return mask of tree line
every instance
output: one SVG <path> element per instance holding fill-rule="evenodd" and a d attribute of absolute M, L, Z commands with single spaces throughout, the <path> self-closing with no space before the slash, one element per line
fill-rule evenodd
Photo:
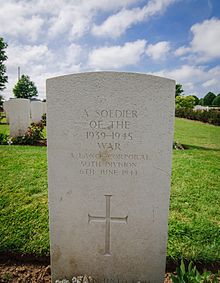
<path fill-rule="evenodd" d="M 203 106 L 216 107 L 220 107 L 220 94 L 217 94 L 217 95 L 212 92 L 208 92 L 204 97 L 199 99 L 196 95 L 191 95 L 185 96 L 184 93 L 183 86 L 180 84 L 176 84 L 176 91 L 175 96 L 176 108 L 182 108 L 180 107 L 187 108 L 194 108 L 194 106 L 199 105 Z"/>

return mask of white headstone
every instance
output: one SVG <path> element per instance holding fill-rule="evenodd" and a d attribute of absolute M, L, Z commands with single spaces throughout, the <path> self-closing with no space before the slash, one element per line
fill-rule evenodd
<path fill-rule="evenodd" d="M 3 102 L 3 107 L 6 117 L 6 121 L 9 125 L 9 108 L 10 100 Z"/>
<path fill-rule="evenodd" d="M 47 111 L 46 102 L 42 102 L 43 112 L 43 114 L 47 113 Z"/>
<path fill-rule="evenodd" d="M 30 125 L 30 101 L 31 100 L 27 99 L 17 98 L 19 99 L 10 99 L 9 102 L 9 110 L 10 130 L 10 136 L 12 137 L 21 136 L 25 134 L 27 130 Z"/>
<path fill-rule="evenodd" d="M 58 77 L 47 80 L 47 110 L 48 118 L 47 122 L 49 170 L 49 197 L 52 274 L 53 281 L 66 277 L 70 278 L 75 274 L 88 274 L 100 282 L 109 279 L 113 282 L 125 280 L 129 283 L 134 281 L 157 282 L 162 282 L 165 270 L 167 234 L 173 132 L 175 81 L 144 74 L 104 72 L 84 73 Z"/>
<path fill-rule="evenodd" d="M 31 118 L 32 122 L 37 123 L 39 123 L 42 119 L 42 115 L 45 113 L 44 110 L 43 102 L 41 101 L 31 101 L 30 105 L 31 111 Z"/>
<path fill-rule="evenodd" d="M 209 106 L 205 106 L 197 105 L 192 109 L 196 111 L 198 110 L 202 110 L 209 111 Z"/>

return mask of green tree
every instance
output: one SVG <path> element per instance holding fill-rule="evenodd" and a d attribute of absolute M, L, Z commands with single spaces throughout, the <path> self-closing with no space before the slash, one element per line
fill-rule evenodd
<path fill-rule="evenodd" d="M 5 100 L 3 96 L 3 95 L 0 94 L 0 106 L 3 106 L 3 103 Z"/>
<path fill-rule="evenodd" d="M 212 106 L 212 103 L 216 96 L 214 93 L 210 92 L 209 92 L 204 96 L 203 100 L 204 106 Z"/>
<path fill-rule="evenodd" d="M 214 99 L 212 102 L 212 106 L 219 107 L 220 107 L 220 94 L 218 94 Z"/>
<path fill-rule="evenodd" d="M 7 59 L 7 54 L 6 56 L 5 49 L 7 48 L 7 44 L 4 41 L 2 37 L 0 37 L 0 91 L 1 91 L 5 89 L 5 85 L 8 81 L 8 78 L 6 74 L 5 76 L 6 70 L 6 66 L 4 65 L 4 61 L 8 60 Z"/>
<path fill-rule="evenodd" d="M 176 102 L 176 108 L 182 108 L 180 107 L 188 108 L 192 109 L 194 107 L 195 103 L 195 98 L 192 96 L 183 96 L 179 95 L 181 96 L 177 96 L 175 100 Z"/>
<path fill-rule="evenodd" d="M 181 84 L 176 84 L 176 88 L 175 97 L 182 95 L 184 92 L 183 88 Z"/>
<path fill-rule="evenodd" d="M 33 81 L 30 80 L 29 76 L 25 75 L 22 75 L 20 79 L 18 81 L 16 85 L 14 86 L 13 91 L 14 94 L 16 98 L 29 98 L 34 97 L 38 95 L 38 92 L 36 87 Z"/>
<path fill-rule="evenodd" d="M 198 105 L 200 100 L 196 95 L 192 95 L 195 99 L 195 104 L 193 105 Z"/>
<path fill-rule="evenodd" d="M 204 101 L 203 100 L 205 99 L 201 98 L 199 100 L 199 105 L 203 106 L 204 105 Z"/>

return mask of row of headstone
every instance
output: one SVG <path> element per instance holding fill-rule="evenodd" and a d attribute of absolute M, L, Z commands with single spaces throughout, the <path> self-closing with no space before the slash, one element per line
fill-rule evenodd
<path fill-rule="evenodd" d="M 41 121 L 42 117 L 43 114 L 46 113 L 46 102 L 36 101 L 31 101 L 28 99 L 24 99 L 20 98 L 16 99 L 13 98 L 3 103 L 3 108 L 6 114 L 6 120 L 8 124 L 9 122 L 10 128 L 10 137 L 14 137 L 24 135 L 26 132 L 31 123 L 32 122 L 37 123 Z"/>
<path fill-rule="evenodd" d="M 42 117 L 43 114 L 46 113 L 46 102 L 38 101 L 31 101 L 30 106 L 30 110 L 31 118 L 32 122 L 37 123 L 41 121 Z"/>
<path fill-rule="evenodd" d="M 63 76 L 47 80 L 47 121 L 49 184 L 50 233 L 51 244 L 52 282 L 64 278 L 70 278 L 74 275 L 90 275 L 99 282 L 137 282 L 156 283 L 163 282 L 165 270 L 168 217 L 169 203 L 175 96 L 175 81 L 144 74 L 103 72 Z M 60 113 L 58 120 L 56 114 Z"/>

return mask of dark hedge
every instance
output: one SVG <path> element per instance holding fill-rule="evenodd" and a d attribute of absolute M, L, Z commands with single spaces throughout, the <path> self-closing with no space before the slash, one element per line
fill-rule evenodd
<path fill-rule="evenodd" d="M 185 108 L 176 108 L 175 112 L 175 116 L 180 118 L 184 118 L 192 120 L 195 120 L 215 125 L 220 126 L 220 110 L 211 110 L 207 111 L 201 110 L 196 110 Z"/>

